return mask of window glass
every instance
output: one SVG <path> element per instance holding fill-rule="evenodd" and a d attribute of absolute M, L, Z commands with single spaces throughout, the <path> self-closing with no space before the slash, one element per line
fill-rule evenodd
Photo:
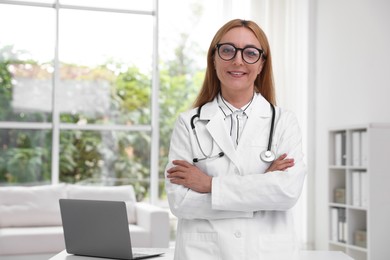
<path fill-rule="evenodd" d="M 152 81 L 153 33 L 153 16 L 133 15 L 118 13 L 111 13 L 91 11 L 61 10 L 60 15 L 60 34 L 59 39 L 60 76 L 59 91 L 61 121 L 71 123 L 128 124 L 150 124 L 150 100 Z"/>
<path fill-rule="evenodd" d="M 159 35 L 160 77 L 160 137 L 159 166 L 159 188 L 161 200 L 166 200 L 164 181 L 164 171 L 168 161 L 168 155 L 170 138 L 175 121 L 180 112 L 190 109 L 203 82 L 206 66 L 207 52 L 211 41 L 215 33 L 222 24 L 222 19 L 223 1 L 219 0 L 213 1 L 200 0 L 194 1 L 165 0 L 160 2 L 159 9 Z M 181 10 L 173 15 L 171 10 Z"/>
<path fill-rule="evenodd" d="M 91 131 L 69 130 L 60 132 L 60 181 L 68 183 L 80 183 L 94 185 L 121 185 L 130 184 L 134 186 L 138 200 L 143 200 L 149 196 L 150 174 L 150 134 L 143 132 L 109 131 Z"/>
<path fill-rule="evenodd" d="M 51 182 L 51 138 L 52 134 L 50 130 L 30 130 L 8 129 L 0 129 L 0 143 L 1 147 L 0 152 L 0 186 L 5 184 L 9 185 L 16 184 L 32 185 L 47 184 Z"/>
<path fill-rule="evenodd" d="M 53 74 L 53 64 L 55 45 L 55 13 L 53 9 L 36 7 L 15 6 L 2 4 L 0 10 L 0 29 L 1 33 L 0 42 L 0 121 L 37 122 L 51 122 Z"/>
<path fill-rule="evenodd" d="M 83 6 L 87 6 L 103 8 L 126 9 L 131 10 L 152 11 L 153 9 L 153 1 L 155 0 L 142 0 L 138 1 L 132 0 L 112 0 L 108 1 L 106 0 L 60 0 L 61 5 L 62 4 L 68 5 Z"/>

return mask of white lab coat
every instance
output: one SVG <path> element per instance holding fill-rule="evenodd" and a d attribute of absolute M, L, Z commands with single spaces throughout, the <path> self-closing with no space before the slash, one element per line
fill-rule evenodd
<path fill-rule="evenodd" d="M 292 254 L 297 251 L 291 210 L 301 193 L 305 175 L 301 142 L 301 133 L 294 113 L 276 107 L 276 118 L 272 149 L 277 157 L 284 153 L 295 160 L 295 165 L 287 170 L 264 173 L 269 166 L 260 159 L 260 153 L 267 149 L 272 113 L 269 103 L 258 93 L 253 103 L 253 109 L 248 119 L 236 150 L 226 128 L 223 116 L 215 99 L 202 107 L 199 121 L 195 124 L 200 143 L 206 155 L 213 146 L 213 155 L 224 152 L 224 157 L 204 160 L 195 164 L 212 178 L 212 193 L 204 194 L 195 192 L 180 185 L 172 184 L 166 178 L 166 188 L 171 211 L 178 219 L 175 260 L 219 260 L 292 259 Z M 197 110 L 193 109 L 180 115 L 177 121 L 172 135 L 167 169 L 172 167 L 172 160 L 184 160 L 190 162 L 195 158 L 203 157 L 191 128 L 190 121 Z"/>

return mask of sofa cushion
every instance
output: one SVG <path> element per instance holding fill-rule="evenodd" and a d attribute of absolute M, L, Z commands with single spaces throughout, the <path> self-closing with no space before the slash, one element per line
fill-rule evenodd
<path fill-rule="evenodd" d="M 152 247 L 152 236 L 150 232 L 144 228 L 137 225 L 134 225 L 130 224 L 129 226 L 131 241 L 132 246 L 135 247 L 142 247 L 146 248 L 147 247 Z"/>
<path fill-rule="evenodd" d="M 9 227 L 54 226 L 62 225 L 58 201 L 61 197 L 65 199 L 66 195 L 63 183 L 58 185 L 48 185 L 29 187 L 0 187 L 0 227 Z"/>
<path fill-rule="evenodd" d="M 27 254 L 56 253 L 61 251 L 65 249 L 65 244 L 63 234 L 63 230 L 62 226 L 56 226 L 54 227 L 22 227 L 6 228 L 2 228 L 0 232 L 1 233 L 0 237 L 0 259 L 3 259 L 1 255 L 18 255 Z"/>
<path fill-rule="evenodd" d="M 103 200 L 124 201 L 127 206 L 127 212 L 129 223 L 132 224 L 136 223 L 136 219 L 135 206 L 136 200 L 134 191 L 133 186 L 129 185 L 117 186 L 93 186 L 71 185 L 67 185 L 67 197 L 70 199 L 78 199 L 99 200 Z"/>

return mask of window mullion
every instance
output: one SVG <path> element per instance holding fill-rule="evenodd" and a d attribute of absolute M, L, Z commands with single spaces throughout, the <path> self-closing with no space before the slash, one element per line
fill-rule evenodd
<path fill-rule="evenodd" d="M 152 204 L 156 204 L 158 200 L 159 176 L 159 102 L 158 104 L 159 96 L 159 81 L 158 58 L 158 0 L 154 0 L 154 15 L 153 38 L 153 59 L 152 90 L 151 103 L 152 115 L 151 122 L 152 126 L 151 141 L 151 153 L 150 176 L 150 198 Z"/>
<path fill-rule="evenodd" d="M 60 124 L 59 115 L 59 110 L 58 106 L 59 102 L 56 102 L 58 98 L 59 74 L 60 76 L 59 69 L 59 9 L 59 0 L 56 0 L 55 10 L 56 14 L 55 16 L 56 20 L 55 25 L 56 26 L 55 33 L 55 42 L 54 65 L 54 72 L 52 94 L 52 127 L 53 125 L 52 132 L 52 153 L 51 176 L 51 180 L 52 184 L 59 184 L 59 169 L 60 137 L 60 133 L 59 122 Z"/>

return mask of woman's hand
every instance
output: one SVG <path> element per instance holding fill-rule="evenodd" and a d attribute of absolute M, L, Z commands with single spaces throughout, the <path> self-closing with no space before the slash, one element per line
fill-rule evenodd
<path fill-rule="evenodd" d="M 167 176 L 170 180 L 170 182 L 176 184 L 181 185 L 194 191 L 201 193 L 211 193 L 211 186 L 212 178 L 203 172 L 195 166 L 185 161 L 181 160 L 174 160 L 173 163 L 175 166 L 167 170 L 168 175 Z"/>
<path fill-rule="evenodd" d="M 274 161 L 272 163 L 269 167 L 265 172 L 280 171 L 284 171 L 289 168 L 293 166 L 294 166 L 294 159 L 285 158 L 287 157 L 287 154 L 282 154 L 281 156 Z"/>

